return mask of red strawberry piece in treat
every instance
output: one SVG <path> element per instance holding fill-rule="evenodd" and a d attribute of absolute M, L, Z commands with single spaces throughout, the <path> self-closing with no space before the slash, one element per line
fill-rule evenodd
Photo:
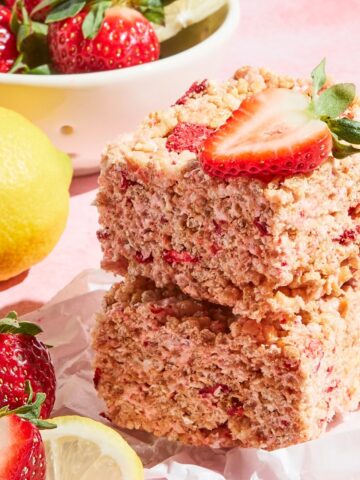
<path fill-rule="evenodd" d="M 163 252 L 163 258 L 167 263 L 171 264 L 192 263 L 196 263 L 199 261 L 198 258 L 194 257 L 189 253 L 185 251 L 179 252 L 178 252 L 174 250 L 167 250 Z"/>
<path fill-rule="evenodd" d="M 355 85 L 350 83 L 337 84 L 323 89 L 326 82 L 325 59 L 312 71 L 312 98 L 298 91 L 281 88 L 270 88 L 245 99 L 240 106 L 225 123 L 207 139 L 200 154 L 200 161 L 205 173 L 222 179 L 232 177 L 250 177 L 268 181 L 276 177 L 284 178 L 295 174 L 312 172 L 331 155 L 339 159 L 360 152 L 354 145 L 360 144 L 360 122 L 341 116 L 349 107 L 355 98 Z"/>
<path fill-rule="evenodd" d="M 208 86 L 208 80 L 204 79 L 206 80 L 204 80 L 200 82 L 194 82 L 190 87 L 185 93 L 185 94 L 176 101 L 175 105 L 182 105 L 186 104 L 189 99 L 194 98 L 199 95 L 202 94 L 206 93 Z"/>
<path fill-rule="evenodd" d="M 26 403 L 27 395 L 24 389 L 26 381 L 30 381 L 33 389 L 35 393 L 42 392 L 46 394 L 46 399 L 41 409 L 41 418 L 48 418 L 54 405 L 55 397 L 56 377 L 49 353 L 48 348 L 35 336 L 42 331 L 37 325 L 26 322 L 17 321 L 17 315 L 12 311 L 8 316 L 0 321 L 0 408 L 7 406 L 12 410 Z"/>
<path fill-rule="evenodd" d="M 11 30 L 10 25 L 11 11 L 6 7 L 0 4 L 0 73 L 5 73 L 9 72 L 13 65 L 18 55 L 16 44 L 16 38 L 14 34 Z"/>
<path fill-rule="evenodd" d="M 160 52 L 159 43 L 155 32 L 151 24 L 141 13 L 136 10 L 125 7 L 114 6 L 105 11 L 103 20 L 98 28 L 86 21 L 92 13 L 86 8 L 74 16 L 63 20 L 50 23 L 48 35 L 49 48 L 54 67 L 59 73 L 76 73 L 100 71 L 118 69 L 157 60 Z"/>
<path fill-rule="evenodd" d="M 167 139 L 166 145 L 167 151 L 174 151 L 178 153 L 187 150 L 198 154 L 207 138 L 212 134 L 214 130 L 204 125 L 183 122 L 177 124 Z"/>
<path fill-rule="evenodd" d="M 312 171 L 330 155 L 332 143 L 330 130 L 325 123 L 311 116 L 307 111 L 309 100 L 301 93 L 280 88 L 266 90 L 245 99 L 238 110 L 205 142 L 201 157 L 201 163 L 204 170 L 210 175 L 225 178 L 242 176 L 256 178 L 265 178 L 277 176 L 289 176 L 299 173 L 304 173 Z"/>
<path fill-rule="evenodd" d="M 19 408 L 12 411 L 5 407 L 0 410 L 0 480 L 45 480 L 46 476 L 46 466 L 45 449 L 39 429 L 43 429 L 56 428 L 56 425 L 39 419 L 39 414 L 42 403 L 45 399 L 45 394 L 37 394 L 34 403 L 32 400 L 34 395 L 28 382 L 25 389 L 28 394 L 28 399 L 26 403 Z"/>

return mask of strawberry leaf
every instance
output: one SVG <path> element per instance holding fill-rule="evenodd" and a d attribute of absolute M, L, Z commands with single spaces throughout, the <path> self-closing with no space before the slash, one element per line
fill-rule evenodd
<path fill-rule="evenodd" d="M 0 320 L 0 333 L 17 333 L 20 328 L 20 327 L 19 323 L 13 320 L 5 318 L 5 319 Z"/>
<path fill-rule="evenodd" d="M 23 58 L 23 54 L 20 54 L 16 59 L 12 67 L 9 71 L 9 73 L 26 73 L 28 69 L 28 66 L 24 63 Z"/>
<path fill-rule="evenodd" d="M 329 119 L 331 118 L 323 119 L 328 125 L 331 131 L 336 134 L 339 139 L 343 140 L 352 144 L 360 144 L 360 121 L 355 121 L 347 118 Z"/>
<path fill-rule="evenodd" d="M 334 85 L 325 90 L 316 100 L 313 106 L 315 114 L 319 116 L 323 116 L 333 118 L 337 117 L 346 110 L 353 101 L 355 97 L 355 85 L 351 83 L 343 83 Z"/>
<path fill-rule="evenodd" d="M 63 2 L 63 0 L 43 0 L 37 4 L 30 13 L 31 15 L 32 16 L 43 9 L 43 8 L 50 7 L 53 9 L 54 7 Z"/>
<path fill-rule="evenodd" d="M 12 10 L 10 21 L 10 27 L 12 32 L 16 34 L 17 34 L 19 28 L 21 23 L 18 16 L 18 11 L 15 4 L 13 9 Z"/>
<path fill-rule="evenodd" d="M 42 332 L 42 329 L 38 325 L 28 322 L 19 322 L 13 318 L 9 317 L 0 320 L 0 333 L 7 334 L 25 334 L 29 335 L 34 336 Z"/>
<path fill-rule="evenodd" d="M 105 13 L 107 9 L 111 6 L 111 1 L 101 1 L 103 2 L 96 3 L 90 10 L 86 16 L 83 22 L 82 26 L 82 30 L 84 38 L 88 38 L 91 39 L 95 38 L 99 31 L 105 17 Z"/>
<path fill-rule="evenodd" d="M 47 24 L 57 22 L 69 18 L 76 16 L 84 7 L 86 4 L 86 0 L 65 0 L 65 1 L 56 5 L 47 16 L 45 21 Z"/>
<path fill-rule="evenodd" d="M 341 159 L 354 154 L 360 153 L 360 149 L 356 148 L 349 144 L 344 144 L 340 142 L 339 142 L 338 138 L 335 133 L 332 136 L 333 144 L 332 153 L 334 157 L 334 158 Z"/>
<path fill-rule="evenodd" d="M 149 21 L 157 24 L 164 25 L 165 23 L 165 17 L 164 4 L 163 0 L 136 0 L 134 3 L 135 8 L 137 8 Z"/>
<path fill-rule="evenodd" d="M 326 77 L 325 68 L 326 59 L 324 58 L 317 67 L 316 66 L 312 72 L 311 71 L 311 76 L 313 84 L 312 99 L 316 98 L 319 91 L 324 85 L 326 81 Z"/>
<path fill-rule="evenodd" d="M 25 72 L 25 73 L 29 74 L 38 75 L 48 75 L 52 73 L 49 65 L 48 64 L 45 64 L 32 68 Z"/>
<path fill-rule="evenodd" d="M 51 429 L 56 428 L 56 424 L 45 421 L 39 418 L 41 412 L 41 408 L 46 399 L 46 395 L 43 393 L 37 393 L 34 402 L 33 399 L 33 390 L 29 381 L 26 379 L 25 386 L 25 391 L 28 395 L 28 399 L 26 404 L 19 407 L 11 411 L 7 405 L 0 409 L 0 418 L 5 416 L 12 415 L 16 415 L 21 418 L 30 422 L 36 426 L 40 429 Z"/>

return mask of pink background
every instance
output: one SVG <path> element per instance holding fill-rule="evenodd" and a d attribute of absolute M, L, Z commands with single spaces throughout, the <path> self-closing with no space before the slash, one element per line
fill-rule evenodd
<path fill-rule="evenodd" d="M 279 72 L 302 76 L 307 76 L 311 70 L 323 57 L 327 58 L 328 72 L 339 80 L 356 82 L 360 87 L 360 0 L 239 0 L 242 8 L 241 22 L 234 40 L 224 53 L 224 68 L 218 75 L 223 78 L 230 75 L 238 66 L 250 64 L 268 67 Z M 25 274 L 11 281 L 0 283 L 0 314 L 14 308 L 20 313 L 31 311 L 49 300 L 76 275 L 81 271 L 88 268 L 98 268 L 100 260 L 100 249 L 96 240 L 97 216 L 95 207 L 91 205 L 95 197 L 97 180 L 96 175 L 74 179 L 71 189 L 71 210 L 67 227 L 59 243 L 48 257 Z"/>

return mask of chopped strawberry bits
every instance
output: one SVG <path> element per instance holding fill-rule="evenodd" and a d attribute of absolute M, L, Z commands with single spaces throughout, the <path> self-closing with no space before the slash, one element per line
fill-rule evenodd
<path fill-rule="evenodd" d="M 96 368 L 94 373 L 93 382 L 94 385 L 96 389 L 98 385 L 101 377 L 101 370 L 98 368 Z"/>
<path fill-rule="evenodd" d="M 97 239 L 100 241 L 106 240 L 110 238 L 110 232 L 108 228 L 103 228 L 105 229 L 99 229 L 96 233 Z"/>
<path fill-rule="evenodd" d="M 198 258 L 194 257 L 187 252 L 186 251 L 180 252 L 178 252 L 174 250 L 166 250 L 163 254 L 163 258 L 167 263 L 171 264 L 192 263 L 196 263 L 199 261 Z"/>
<path fill-rule="evenodd" d="M 148 264 L 153 262 L 153 256 L 150 254 L 146 256 L 145 257 L 142 253 L 138 251 L 138 252 L 135 253 L 135 258 L 138 263 L 143 264 Z"/>
<path fill-rule="evenodd" d="M 210 387 L 205 387 L 199 390 L 199 394 L 204 397 L 209 396 L 218 396 L 222 394 L 226 394 L 230 393 L 230 389 L 227 385 L 221 384 L 216 384 Z"/>
<path fill-rule="evenodd" d="M 173 151 L 180 153 L 185 150 L 198 154 L 207 138 L 213 133 L 213 129 L 203 125 L 184 122 L 176 125 L 176 126 L 168 138 L 166 143 L 166 147 L 169 151 Z"/>
<path fill-rule="evenodd" d="M 172 310 L 170 306 L 166 307 L 162 307 L 157 305 L 151 305 L 150 308 L 151 313 L 152 313 L 155 315 L 170 315 L 172 312 Z"/>
<path fill-rule="evenodd" d="M 265 236 L 269 235 L 268 228 L 267 224 L 264 222 L 260 220 L 260 217 L 256 217 L 253 223 L 257 227 L 259 231 L 261 236 Z"/>
<path fill-rule="evenodd" d="M 348 213 L 351 218 L 355 219 L 360 216 L 360 203 L 356 205 L 349 208 Z"/>
<path fill-rule="evenodd" d="M 354 229 L 348 229 L 344 231 L 341 235 L 333 240 L 334 242 L 338 242 L 340 245 L 347 246 L 354 242 L 357 238 L 357 237 L 360 233 L 360 225 L 359 225 Z"/>
<path fill-rule="evenodd" d="M 204 79 L 206 80 L 204 80 L 200 82 L 194 82 L 181 98 L 180 98 L 176 101 L 175 105 L 184 105 L 189 99 L 194 98 L 198 95 L 206 93 L 208 86 L 208 80 Z"/>
<path fill-rule="evenodd" d="M 233 417 L 239 417 L 243 416 L 244 412 L 244 411 L 243 407 L 238 398 L 234 397 L 231 400 L 231 405 L 227 410 L 227 412 L 228 416 Z"/>

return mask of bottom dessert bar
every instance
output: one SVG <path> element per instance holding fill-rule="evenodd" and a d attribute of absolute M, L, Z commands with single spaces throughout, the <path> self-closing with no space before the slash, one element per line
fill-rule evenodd
<path fill-rule="evenodd" d="M 94 333 L 95 363 L 95 382 L 100 395 L 106 402 L 108 416 L 115 425 L 130 429 L 140 429 L 189 444 L 222 447 L 236 446 L 274 449 L 316 438 L 324 431 L 335 414 L 356 409 L 360 399 L 360 294 L 354 281 L 345 287 L 343 295 L 337 298 L 327 297 L 317 302 L 311 312 L 289 317 L 279 316 L 263 319 L 261 323 L 235 316 L 227 308 L 191 299 L 172 286 L 158 290 L 151 281 L 138 277 L 115 285 L 105 297 L 103 312 L 98 317 Z"/>

